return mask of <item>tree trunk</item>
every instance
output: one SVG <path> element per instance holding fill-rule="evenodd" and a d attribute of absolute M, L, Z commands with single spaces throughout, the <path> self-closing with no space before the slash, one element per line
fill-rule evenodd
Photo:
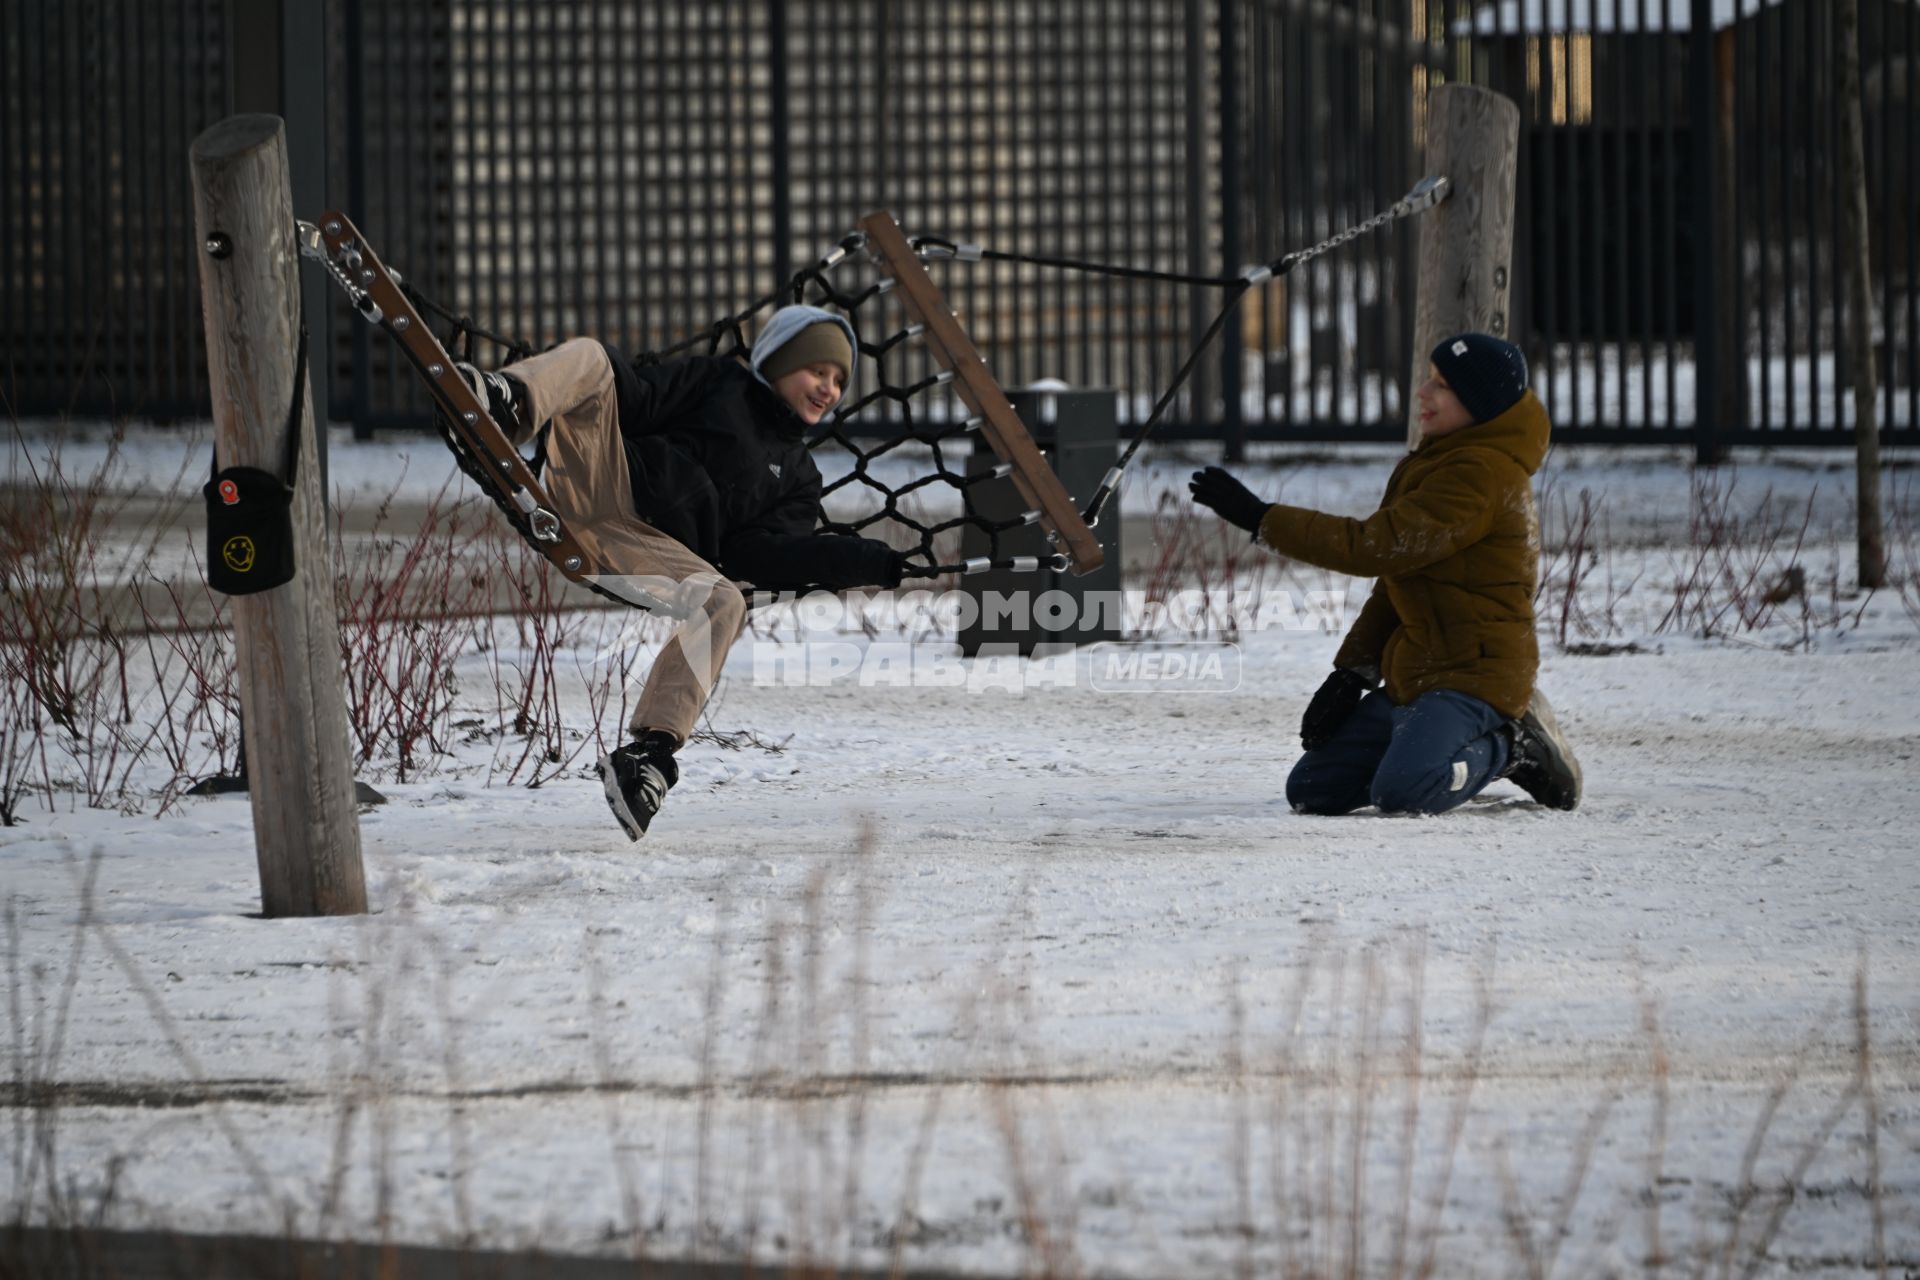
<path fill-rule="evenodd" d="M 1859 0 L 1836 0 L 1837 91 L 1841 110 L 1840 184 L 1843 201 L 1842 256 L 1847 316 L 1840 341 L 1852 343 L 1846 363 L 1851 367 L 1856 420 L 1855 431 L 1858 528 L 1857 533 L 1858 578 L 1863 589 L 1884 586 L 1887 560 L 1882 516 L 1877 405 L 1877 367 L 1874 350 L 1875 312 L 1871 281 L 1870 223 L 1864 155 L 1865 150 L 1859 51 Z"/>

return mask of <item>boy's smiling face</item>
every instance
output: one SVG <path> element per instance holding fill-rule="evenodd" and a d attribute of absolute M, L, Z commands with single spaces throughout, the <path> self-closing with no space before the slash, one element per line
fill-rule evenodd
<path fill-rule="evenodd" d="M 845 389 L 846 373 L 836 364 L 829 361 L 819 361 L 796 369 L 774 380 L 770 386 L 807 425 L 815 425 L 838 403 Z"/>
<path fill-rule="evenodd" d="M 1428 379 L 1417 389 L 1418 422 L 1423 438 L 1430 439 L 1441 437 L 1474 424 L 1474 420 L 1439 370 L 1430 363 Z"/>

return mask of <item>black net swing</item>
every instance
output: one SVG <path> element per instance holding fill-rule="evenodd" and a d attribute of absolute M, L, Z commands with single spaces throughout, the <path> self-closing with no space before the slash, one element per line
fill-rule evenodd
<path fill-rule="evenodd" d="M 637 357 L 644 364 L 692 353 L 742 357 L 750 348 L 749 330 L 761 316 L 790 301 L 838 309 L 854 329 L 872 388 L 857 394 L 808 436 L 808 447 L 842 449 L 851 465 L 823 487 L 818 530 L 873 537 L 889 524 L 911 540 L 905 577 L 920 579 L 998 569 L 1031 573 L 1044 568 L 1091 572 L 1103 555 L 1092 531 L 1125 470 L 1246 292 L 1384 224 L 1435 206 L 1449 194 L 1445 177 L 1427 177 L 1389 208 L 1314 245 L 1229 277 L 1204 277 L 989 250 L 933 237 L 908 242 L 885 212 L 867 216 L 860 229 L 775 291 L 671 346 Z M 1226 296 L 1218 312 L 1084 508 L 1066 494 L 924 270 L 925 260 L 1025 262 L 1060 269 L 1220 288 Z M 334 212 L 297 228 L 302 253 L 323 262 L 362 316 L 397 340 L 434 395 L 437 423 L 461 467 L 494 499 L 515 529 L 571 580 L 622 603 L 655 606 L 608 589 L 538 485 L 542 454 L 525 460 L 510 446 L 470 388 L 453 372 L 451 351 L 481 367 L 497 367 L 536 354 L 533 344 L 493 332 L 438 303 L 385 268 L 345 215 Z M 986 519 L 971 499 L 976 485 L 1011 480 L 1024 501 L 1021 515 Z M 966 527 L 985 537 L 989 555 L 942 563 L 936 543 Z M 1001 554 L 1006 534 L 1041 525 L 1054 552 L 1047 556 Z M 889 466 L 913 444 L 926 448 L 932 468 L 889 483 Z M 837 278 L 844 266 L 862 260 L 879 267 L 878 277 L 851 288 Z M 814 589 L 805 584 L 754 584 L 756 604 Z M 959 515 L 928 515 L 924 502 L 944 488 L 959 496 Z M 897 325 L 875 301 L 888 293 L 898 296 L 907 323 Z M 982 442 L 1000 459 L 988 470 L 967 465 Z M 445 344 L 428 329 L 427 314 L 447 326 Z"/>
<path fill-rule="evenodd" d="M 884 538 L 907 551 L 906 578 L 923 580 L 988 571 L 1087 570 L 1098 565 L 1098 547 L 976 355 L 927 282 L 917 255 L 893 228 L 890 261 L 864 231 L 854 233 L 776 290 L 675 344 L 633 357 L 638 364 L 657 364 L 692 353 L 745 359 L 758 323 L 782 304 L 805 303 L 836 310 L 853 326 L 861 358 L 859 385 L 833 415 L 809 432 L 805 443 L 818 454 L 838 452 L 845 465 L 822 465 L 824 482 L 816 528 L 825 533 Z M 395 281 L 411 306 L 444 329 L 444 346 L 455 359 L 494 369 L 536 354 L 532 343 L 487 329 L 468 316 L 448 309 L 408 282 Z M 493 472 L 463 439 L 452 414 L 442 405 L 435 420 L 463 469 L 489 491 L 527 540 L 543 550 L 524 512 L 497 491 Z M 1018 473 L 1022 491 L 1052 499 L 1010 518 L 985 517 L 972 497 L 977 486 L 1010 480 Z M 1066 548 L 1048 556 L 1005 554 L 1001 544 L 1007 534 L 1037 524 L 1047 525 L 1050 541 Z M 968 467 L 977 450 L 1005 444 L 990 434 L 995 427 L 1024 439 L 1026 448 L 986 469 Z M 940 554 L 963 529 L 984 537 L 988 554 L 957 561 Z M 809 583 L 755 584 L 754 604 L 765 604 L 818 589 Z M 897 291 L 901 271 L 915 276 L 906 321 L 881 300 Z M 988 399 L 985 413 L 972 413 L 966 401 L 937 393 L 957 380 L 972 381 L 972 400 Z M 944 344 L 923 341 L 929 325 L 914 315 L 935 309 L 950 331 Z M 847 280 L 849 265 L 865 262 L 891 268 L 857 282 Z M 961 346 L 977 368 L 952 368 L 953 347 Z M 537 478 L 543 461 L 537 447 L 528 469 Z"/>

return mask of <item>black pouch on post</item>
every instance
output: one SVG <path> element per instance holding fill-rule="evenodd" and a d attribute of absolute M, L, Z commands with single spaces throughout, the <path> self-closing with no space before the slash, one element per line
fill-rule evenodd
<path fill-rule="evenodd" d="M 307 335 L 304 325 L 300 335 L 292 404 L 288 417 L 286 479 L 259 468 L 240 466 L 219 470 L 216 451 L 213 476 L 202 490 L 207 507 L 207 574 L 210 587 L 229 595 L 245 595 L 267 590 L 292 581 L 296 570 L 291 509 L 301 440 L 300 435 L 307 354 Z"/>

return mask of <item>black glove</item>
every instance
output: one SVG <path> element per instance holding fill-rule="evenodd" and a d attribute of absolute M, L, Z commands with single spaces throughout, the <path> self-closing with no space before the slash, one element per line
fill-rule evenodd
<path fill-rule="evenodd" d="M 1213 510 L 1230 523 L 1257 535 L 1262 519 L 1270 504 L 1259 498 L 1243 484 L 1222 468 L 1209 467 L 1192 475 L 1188 487 L 1194 501 Z"/>
<path fill-rule="evenodd" d="M 906 570 L 910 565 L 910 552 L 889 549 L 888 560 L 881 570 L 882 577 L 875 585 L 885 589 L 896 589 L 900 586 Z"/>
<path fill-rule="evenodd" d="M 1362 699 L 1374 686 L 1374 682 L 1354 671 L 1337 669 L 1331 673 L 1311 699 L 1302 719 L 1300 733 L 1303 749 L 1313 750 L 1325 745 L 1356 708 Z"/>

